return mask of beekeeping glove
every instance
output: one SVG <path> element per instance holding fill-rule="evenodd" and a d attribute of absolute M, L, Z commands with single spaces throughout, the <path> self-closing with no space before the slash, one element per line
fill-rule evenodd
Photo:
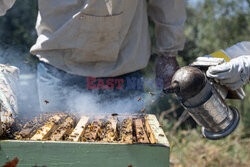
<path fill-rule="evenodd" d="M 13 124 L 15 116 L 16 116 L 17 112 L 17 101 L 15 91 L 16 93 L 16 84 L 18 79 L 19 71 L 17 68 L 12 66 L 8 66 L 0 64 L 0 136 L 5 132 L 7 128 L 8 128 Z"/>
<path fill-rule="evenodd" d="M 250 54 L 248 55 L 244 55 L 233 59 L 229 62 L 221 64 L 222 65 L 212 66 L 208 68 L 207 73 L 206 73 L 208 77 L 217 79 L 220 83 L 221 84 L 226 86 L 232 90 L 237 90 L 237 89 L 242 87 L 245 84 L 249 82 L 250 74 Z"/>
<path fill-rule="evenodd" d="M 178 63 L 176 59 L 176 57 L 178 54 L 177 50 L 176 52 L 170 52 L 162 53 L 158 53 L 158 57 L 156 61 L 156 81 L 157 87 L 161 89 L 166 88 L 170 85 L 172 78 L 175 73 L 178 69 L 179 67 Z"/>
<path fill-rule="evenodd" d="M 1 16 L 5 15 L 6 11 L 13 6 L 13 5 L 15 1 L 16 0 L 0 0 L 0 16 Z"/>

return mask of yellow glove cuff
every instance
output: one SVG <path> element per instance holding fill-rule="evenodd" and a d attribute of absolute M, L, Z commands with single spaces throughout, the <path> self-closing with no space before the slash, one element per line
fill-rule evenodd
<path fill-rule="evenodd" d="M 219 51 L 215 52 L 209 55 L 215 58 L 224 58 L 227 63 L 228 61 L 229 63 L 230 59 L 223 51 Z"/>

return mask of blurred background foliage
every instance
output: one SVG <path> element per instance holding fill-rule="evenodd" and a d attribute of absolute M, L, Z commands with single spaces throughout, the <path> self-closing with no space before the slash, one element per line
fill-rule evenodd
<path fill-rule="evenodd" d="M 22 70 L 28 71 L 32 70 L 35 71 L 37 59 L 29 53 L 29 50 L 35 42 L 37 37 L 35 28 L 36 20 L 38 9 L 38 5 L 37 1 L 23 0 L 16 0 L 15 4 L 11 9 L 7 11 L 6 15 L 0 18 L 0 63 L 5 64 L 9 64 L 14 65 L 18 67 Z"/>
<path fill-rule="evenodd" d="M 209 141 L 201 137 L 200 128 L 195 125 L 191 118 L 180 124 L 180 119 L 183 109 L 176 100 L 174 96 L 170 95 L 160 99 L 160 101 L 152 106 L 151 112 L 157 115 L 171 143 L 171 164 L 174 166 L 213 166 L 247 166 L 250 162 L 249 156 L 250 150 L 250 88 L 248 84 L 245 89 L 247 95 L 245 99 L 241 101 L 228 101 L 228 103 L 235 106 L 240 110 L 242 117 L 240 125 L 236 132 L 227 138 L 219 141 Z M 193 61 L 196 57 L 205 55 L 221 49 L 225 49 L 234 44 L 241 41 L 249 41 L 250 37 L 250 0 L 186 0 L 187 10 L 187 20 L 185 26 L 186 42 L 185 49 L 180 54 L 178 61 L 181 66 L 187 65 Z M 19 66 L 20 62 L 31 68 L 35 71 L 36 67 L 37 59 L 29 54 L 29 48 L 35 43 L 36 37 L 35 26 L 37 14 L 37 1 L 23 0 L 17 0 L 13 8 L 9 10 L 5 16 L 0 18 L 0 63 L 15 65 L 22 68 L 24 66 Z M 154 62 L 156 57 L 152 56 L 148 67 L 143 71 L 146 78 L 154 78 Z M 150 20 L 150 33 L 152 37 L 153 48 L 151 52 L 154 52 L 155 45 L 154 38 L 154 25 Z"/>

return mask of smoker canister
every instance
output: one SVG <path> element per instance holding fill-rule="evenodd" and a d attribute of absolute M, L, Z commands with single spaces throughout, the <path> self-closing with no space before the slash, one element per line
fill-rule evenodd
<path fill-rule="evenodd" d="M 178 99 L 184 107 L 189 113 L 192 117 L 202 128 L 202 133 L 206 138 L 214 140 L 223 138 L 227 136 L 233 132 L 237 126 L 240 118 L 238 110 L 235 108 L 227 105 L 216 89 L 210 81 L 206 77 L 204 73 L 197 68 L 188 66 L 180 69 L 176 72 L 172 80 L 172 85 L 165 91 L 170 92 L 175 92 Z"/>

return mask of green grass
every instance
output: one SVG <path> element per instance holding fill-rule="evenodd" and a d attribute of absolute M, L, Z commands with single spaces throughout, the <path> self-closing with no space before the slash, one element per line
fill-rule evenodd
<path fill-rule="evenodd" d="M 212 141 L 205 139 L 201 136 L 200 130 L 199 128 L 195 129 L 184 130 L 172 131 L 170 130 L 166 132 L 166 134 L 170 142 L 171 148 L 171 154 L 170 161 L 173 167 L 178 167 L 247 167 L 250 162 L 249 156 L 250 150 L 250 138 L 242 138 L 244 135 L 244 127 L 241 123 L 236 131 L 230 136 L 224 139 L 216 141 Z"/>

